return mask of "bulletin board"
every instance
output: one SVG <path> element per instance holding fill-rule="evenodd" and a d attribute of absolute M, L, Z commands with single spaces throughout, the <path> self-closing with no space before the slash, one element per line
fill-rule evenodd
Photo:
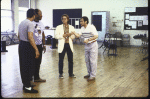
<path fill-rule="evenodd" d="M 125 8 L 124 17 L 124 30 L 148 30 L 148 7 L 127 7 Z"/>
<path fill-rule="evenodd" d="M 73 28 L 79 29 L 77 28 L 81 28 L 80 21 L 81 16 L 82 18 L 82 9 L 78 8 L 80 9 L 53 9 L 53 27 L 57 27 L 58 25 L 62 24 L 61 16 L 64 14 L 67 14 L 68 15 L 70 20 L 69 23 L 71 25 L 75 27 Z"/>

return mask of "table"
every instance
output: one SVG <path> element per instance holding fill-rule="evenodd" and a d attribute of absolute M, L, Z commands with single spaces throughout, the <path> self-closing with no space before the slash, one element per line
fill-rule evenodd
<path fill-rule="evenodd" d="M 133 38 L 135 39 L 139 39 L 143 42 L 142 43 L 140 48 L 144 48 L 142 49 L 146 48 L 147 48 L 148 51 L 148 37 L 142 37 L 140 38 Z M 149 56 L 145 57 L 140 61 L 143 61 L 149 58 L 147 57 Z M 136 51 L 139 50 L 138 48 Z M 141 52 L 141 49 L 140 50 Z M 142 50 L 142 51 L 143 51 L 144 50 Z"/>
<path fill-rule="evenodd" d="M 106 40 L 122 40 L 122 38 L 103 38 Z"/>
<path fill-rule="evenodd" d="M 109 38 L 105 38 L 103 39 L 112 41 L 112 45 L 113 43 L 113 41 L 117 40 L 118 41 L 123 39 L 121 38 L 117 38 L 111 37 Z M 108 55 L 117 56 L 117 54 L 116 54 L 110 54 Z M 113 51 L 114 51 L 114 50 L 113 49 Z"/>
<path fill-rule="evenodd" d="M 56 49 L 57 48 L 56 45 L 55 32 L 56 29 L 44 29 L 44 32 L 45 36 L 51 35 L 52 36 L 51 43 L 51 47 L 49 48 L 53 49 Z"/>
<path fill-rule="evenodd" d="M 148 37 L 145 37 L 141 39 L 142 41 L 143 47 L 146 47 L 148 51 Z M 149 58 L 148 57 L 148 56 L 144 58 L 140 61 L 143 61 Z"/>
<path fill-rule="evenodd" d="M 141 51 L 141 50 L 144 46 L 148 46 L 148 37 L 143 37 L 139 38 L 135 38 L 133 39 L 138 39 L 142 41 L 141 47 L 136 50 L 135 52 L 140 51 Z M 142 51 L 143 53 L 143 50 Z"/>

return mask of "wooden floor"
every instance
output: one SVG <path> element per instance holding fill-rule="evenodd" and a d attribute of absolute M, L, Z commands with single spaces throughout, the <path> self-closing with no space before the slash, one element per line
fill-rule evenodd
<path fill-rule="evenodd" d="M 65 55 L 64 64 L 64 79 L 59 79 L 58 66 L 58 56 L 57 49 L 50 49 L 50 45 L 46 45 L 47 51 L 43 56 L 40 72 L 40 74 L 41 78 L 45 78 L 47 81 L 44 83 L 35 83 L 36 85 L 34 88 L 38 90 L 40 92 L 36 94 L 24 93 L 23 92 L 22 87 L 22 83 L 20 75 L 19 67 L 18 46 L 19 45 L 14 45 L 8 46 L 5 48 L 9 51 L 7 52 L 1 52 L 1 96 L 7 98 L 12 98 L 16 97 L 21 98 L 27 98 L 34 97 L 32 98 L 41 97 L 147 97 L 149 92 L 149 74 L 148 76 L 149 71 L 147 70 L 148 66 L 148 60 L 142 61 L 141 60 L 145 57 L 142 53 L 134 52 L 138 49 L 136 48 L 118 47 L 118 56 L 109 56 L 108 58 L 107 53 L 103 54 L 103 49 L 99 49 L 98 58 L 98 62 L 96 79 L 95 81 L 87 82 L 88 81 L 82 77 L 87 74 L 87 70 L 85 62 L 84 53 L 84 45 L 80 45 L 74 44 L 74 55 L 73 59 L 74 63 L 74 74 L 75 74 L 77 78 L 69 78 L 68 73 L 68 66 L 67 55 Z"/>

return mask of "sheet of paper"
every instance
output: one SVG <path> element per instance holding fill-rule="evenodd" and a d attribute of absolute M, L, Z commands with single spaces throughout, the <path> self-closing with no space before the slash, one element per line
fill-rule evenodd
<path fill-rule="evenodd" d="M 126 27 L 126 29 L 132 29 L 130 27 Z"/>
<path fill-rule="evenodd" d="M 129 19 L 129 14 L 126 14 L 126 19 Z"/>
<path fill-rule="evenodd" d="M 148 20 L 143 20 L 143 25 L 148 25 Z"/>
<path fill-rule="evenodd" d="M 144 18 L 141 16 L 130 16 L 130 20 L 142 20 Z"/>
<path fill-rule="evenodd" d="M 131 21 L 128 21 L 128 26 L 132 26 L 133 25 L 129 22 Z"/>
<path fill-rule="evenodd" d="M 136 22 L 138 21 L 130 21 L 130 26 L 132 26 L 132 29 L 136 29 L 137 25 L 136 27 Z"/>
<path fill-rule="evenodd" d="M 138 21 L 138 26 L 142 26 L 143 21 L 142 23 L 142 21 Z"/>
<path fill-rule="evenodd" d="M 79 25 L 79 20 L 76 20 L 75 23 L 75 25 Z"/>
<path fill-rule="evenodd" d="M 143 17 L 143 25 L 148 25 L 148 15 L 141 16 Z"/>
<path fill-rule="evenodd" d="M 148 20 L 148 15 L 143 15 L 142 18 L 143 16 L 143 20 Z"/>
<path fill-rule="evenodd" d="M 126 7 L 125 10 L 125 12 L 136 12 L 136 7 Z"/>
<path fill-rule="evenodd" d="M 129 20 L 125 20 L 125 24 L 129 25 L 127 24 L 129 24 Z"/>
<path fill-rule="evenodd" d="M 132 29 L 136 29 L 136 25 L 132 25 Z"/>

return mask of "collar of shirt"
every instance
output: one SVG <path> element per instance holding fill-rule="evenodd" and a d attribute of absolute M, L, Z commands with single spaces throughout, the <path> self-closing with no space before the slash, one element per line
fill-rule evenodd
<path fill-rule="evenodd" d="M 89 23 L 86 28 L 83 26 L 83 29 L 85 29 L 89 28 Z"/>

